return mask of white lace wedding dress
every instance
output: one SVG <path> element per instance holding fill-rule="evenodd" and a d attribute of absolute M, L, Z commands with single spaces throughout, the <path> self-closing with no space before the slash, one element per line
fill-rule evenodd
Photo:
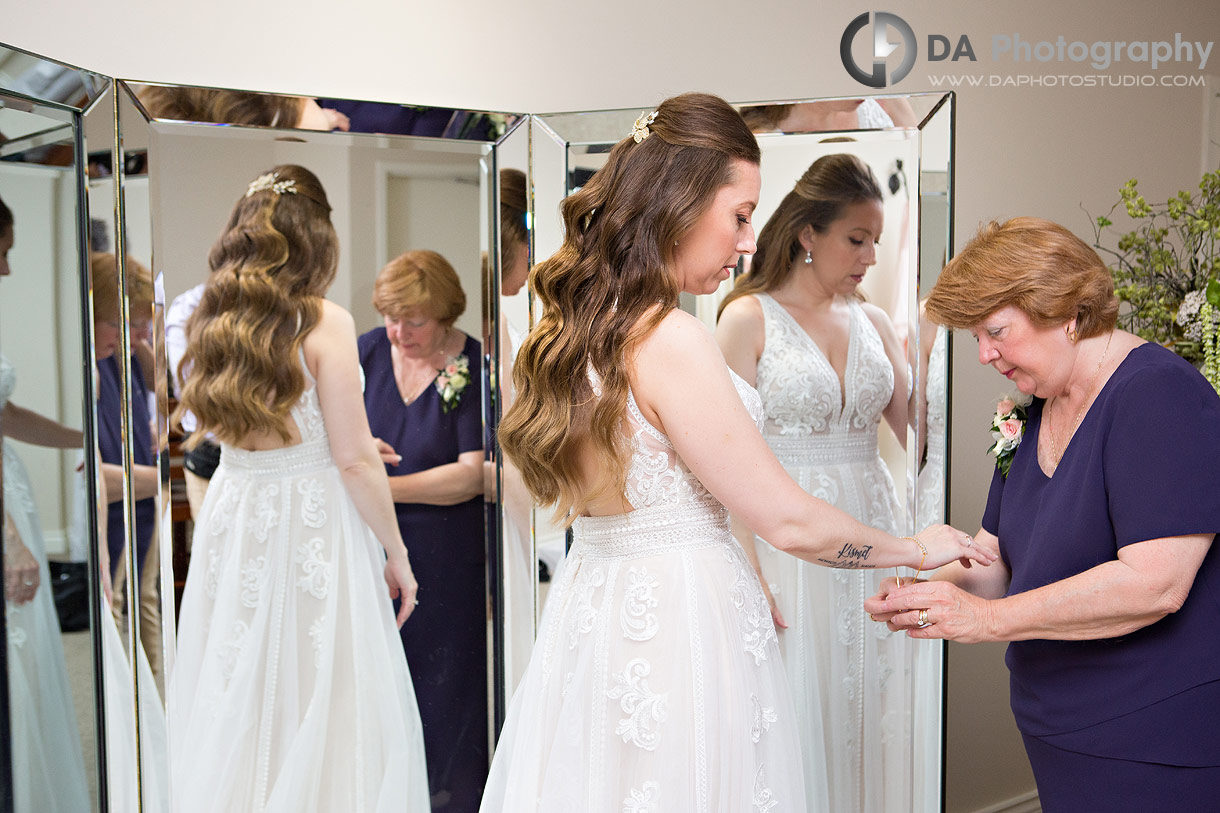
<path fill-rule="evenodd" d="M 810 810 L 908 813 L 912 808 L 912 641 L 868 619 L 861 605 L 892 572 L 827 569 L 783 554 L 760 540 L 756 543 L 764 575 L 790 628 L 779 635 L 800 726 L 807 786 L 824 777 L 829 799 L 812 798 Z M 879 422 L 894 390 L 894 372 L 879 335 L 860 305 L 851 301 L 849 347 L 843 384 L 822 351 L 788 311 L 767 294 L 758 294 L 765 321 L 765 346 L 757 367 L 757 384 L 766 414 L 764 437 L 789 474 L 806 490 L 872 527 L 896 534 L 898 504 L 894 483 L 877 450 Z"/>
<path fill-rule="evenodd" d="M 67 672 L 59 624 L 53 598 L 40 519 L 25 466 L 11 441 L 3 439 L 3 486 L 4 508 L 22 542 L 38 562 L 39 584 L 33 599 L 19 606 L 6 601 L 7 653 L 9 696 L 0 700 L 9 704 L 13 782 L 12 790 L 15 813 L 80 813 L 91 809 L 80 738 Z M 0 355 L 0 409 L 9 402 L 16 385 L 16 371 L 6 358 Z"/>
<path fill-rule="evenodd" d="M 316 390 L 306 369 L 307 389 L 291 412 L 302 437 L 298 445 L 270 451 L 249 451 L 225 445 L 196 525 L 190 568 L 180 615 L 177 659 L 169 687 L 171 774 L 174 811 L 321 813 L 336 811 L 419 813 L 430 810 L 420 717 L 383 575 L 384 554 L 349 496 L 333 460 Z"/>
<path fill-rule="evenodd" d="M 685 466 L 664 434 L 647 422 L 630 396 L 624 427 L 633 440 L 626 496 L 634 510 L 626 514 L 576 519 L 575 542 L 552 585 L 530 664 L 513 700 L 494 757 L 481 810 L 539 813 L 796 813 L 806 808 L 791 701 L 766 600 L 739 544 L 730 536 L 727 512 Z M 736 386 L 750 414 L 762 418 L 757 393 L 734 375 Z"/>

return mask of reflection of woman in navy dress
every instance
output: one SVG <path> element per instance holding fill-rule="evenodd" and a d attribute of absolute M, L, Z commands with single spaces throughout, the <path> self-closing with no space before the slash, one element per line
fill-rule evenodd
<path fill-rule="evenodd" d="M 387 467 L 400 527 L 420 584 L 419 605 L 401 633 L 416 690 L 423 724 L 433 810 L 477 811 L 488 767 L 488 733 L 484 517 L 482 494 L 483 445 L 480 384 L 481 350 L 478 342 L 452 326 L 465 307 L 465 297 L 453 268 L 436 252 L 412 250 L 390 262 L 378 276 L 373 299 L 386 324 L 363 335 L 359 341 L 360 361 L 366 377 L 365 404 L 373 433 L 392 447 L 401 460 Z"/>
<path fill-rule="evenodd" d="M 1018 218 L 985 228 L 942 272 L 927 304 L 928 316 L 944 325 L 969 329 L 978 342 L 980 362 L 991 365 L 1032 397 L 1022 435 L 1019 417 L 999 424 L 998 433 L 1019 440 L 1007 470 L 995 474 L 977 542 L 1004 557 L 985 572 L 952 564 L 941 569 L 931 582 L 896 589 L 865 603 L 866 610 L 913 635 L 962 641 L 1007 640 L 1012 706 L 1036 778 L 1043 811 L 1152 811 L 1215 810 L 1220 778 L 1220 652 L 1215 642 L 1220 619 L 1220 549 L 1212 543 L 1220 527 L 1220 400 L 1206 380 L 1181 357 L 1114 327 L 1118 307 L 1108 270 L 1089 246 L 1060 226 L 1031 218 Z"/>

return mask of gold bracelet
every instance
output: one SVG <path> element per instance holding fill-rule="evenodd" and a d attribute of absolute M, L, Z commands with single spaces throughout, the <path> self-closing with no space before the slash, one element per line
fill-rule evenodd
<path fill-rule="evenodd" d="M 904 536 L 900 539 L 906 539 L 915 543 L 921 551 L 921 561 L 912 583 L 917 582 L 922 571 L 928 552 L 926 546 L 915 536 Z M 899 586 L 903 583 L 896 566 L 896 574 Z"/>

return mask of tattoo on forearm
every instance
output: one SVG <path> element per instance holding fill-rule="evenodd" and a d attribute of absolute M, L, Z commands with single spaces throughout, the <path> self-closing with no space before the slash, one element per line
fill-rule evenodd
<path fill-rule="evenodd" d="M 819 561 L 835 568 L 842 569 L 868 569 L 873 567 L 868 561 L 873 546 L 869 545 L 858 547 L 846 542 L 834 558 L 819 558 Z"/>

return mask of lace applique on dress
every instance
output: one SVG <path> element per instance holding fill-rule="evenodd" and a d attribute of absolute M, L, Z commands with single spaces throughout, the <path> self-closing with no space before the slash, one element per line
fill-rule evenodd
<path fill-rule="evenodd" d="M 743 555 L 738 548 L 727 548 L 724 552 L 725 559 L 733 565 L 735 579 L 729 589 L 729 597 L 738 610 L 742 641 L 745 649 L 753 656 L 756 664 L 760 664 L 767 659 L 768 644 L 778 640 L 766 598 L 758 586 L 753 572 L 747 570 Z"/>
<path fill-rule="evenodd" d="M 605 574 L 600 567 L 586 565 L 578 575 L 571 588 L 574 596 L 574 608 L 571 615 L 568 636 L 569 649 L 575 649 L 580 635 L 589 633 L 594 627 L 598 611 L 593 605 L 594 592 L 605 584 Z"/>
<path fill-rule="evenodd" d="M 624 743 L 629 742 L 644 750 L 655 751 L 658 741 L 660 724 L 666 721 L 668 715 L 667 708 L 668 692 L 655 693 L 651 690 L 646 679 L 651 672 L 651 665 L 646 659 L 638 658 L 629 662 L 621 673 L 614 673 L 615 686 L 607 691 L 609 699 L 620 699 L 620 708 L 628 716 L 620 720 L 614 732 L 623 738 Z"/>
<path fill-rule="evenodd" d="M 315 537 L 309 540 L 299 543 L 295 556 L 295 561 L 301 565 L 302 575 L 297 583 L 299 588 L 318 599 L 325 599 L 329 587 L 331 571 L 331 566 L 323 557 L 322 552 L 326 542 L 322 539 Z"/>
<path fill-rule="evenodd" d="M 302 504 L 301 509 L 303 522 L 308 527 L 316 529 L 323 527 L 327 517 L 324 507 L 325 501 L 325 489 L 317 477 L 299 481 L 297 491 L 302 497 Z"/>
<path fill-rule="evenodd" d="M 763 766 L 760 766 L 756 774 L 754 782 L 754 792 L 753 803 L 757 813 L 769 813 L 777 806 L 778 802 L 774 797 L 773 793 L 767 784 Z"/>
<path fill-rule="evenodd" d="M 769 730 L 771 724 L 777 722 L 778 718 L 773 707 L 763 706 L 757 694 L 751 694 L 750 698 L 753 720 L 751 727 L 751 741 L 756 744 L 760 742 L 763 733 Z"/>
<path fill-rule="evenodd" d="M 622 813 L 658 813 L 659 793 L 659 783 L 655 781 L 645 781 L 639 790 L 632 788 L 627 796 L 623 801 Z"/>
<path fill-rule="evenodd" d="M 650 573 L 646 567 L 631 567 L 628 572 L 620 618 L 622 630 L 625 637 L 637 641 L 645 641 L 651 639 L 658 632 L 658 624 L 656 614 L 648 611 L 658 606 L 658 600 L 653 592 L 661 587 L 658 578 Z"/>

